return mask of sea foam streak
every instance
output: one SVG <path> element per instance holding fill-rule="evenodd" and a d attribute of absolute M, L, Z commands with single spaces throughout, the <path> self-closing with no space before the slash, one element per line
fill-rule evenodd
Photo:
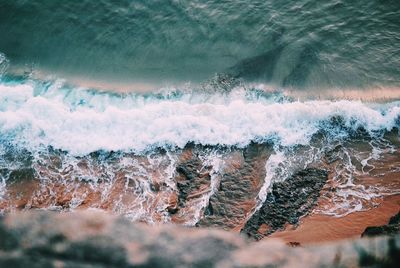
<path fill-rule="evenodd" d="M 261 98 L 253 98 L 243 89 L 234 90 L 228 94 L 181 93 L 176 91 L 151 95 L 140 95 L 134 94 L 120 95 L 105 93 L 98 93 L 92 90 L 66 88 L 62 83 L 47 84 L 31 82 L 20 84 L 0 84 L 0 131 L 2 138 L 33 151 L 44 146 L 65 150 L 74 155 L 84 155 L 97 150 L 143 152 L 158 147 L 183 147 L 189 142 L 207 145 L 245 146 L 252 141 L 260 141 L 273 140 L 284 146 L 290 146 L 300 144 L 308 144 L 312 136 L 321 129 L 329 130 L 329 121 L 333 118 L 340 117 L 345 127 L 352 130 L 362 127 L 371 134 L 375 131 L 391 129 L 397 125 L 400 112 L 400 104 L 396 102 L 381 104 L 368 104 L 357 101 L 285 101 L 276 102 L 273 96 Z"/>

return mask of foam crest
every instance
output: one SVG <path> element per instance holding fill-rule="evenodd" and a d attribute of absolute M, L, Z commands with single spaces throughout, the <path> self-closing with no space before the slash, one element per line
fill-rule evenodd
<path fill-rule="evenodd" d="M 215 150 L 210 151 L 212 152 L 207 152 L 203 155 L 198 155 L 203 163 L 202 169 L 211 168 L 210 173 L 210 189 L 206 193 L 202 195 L 199 201 L 194 204 L 196 213 L 192 219 L 185 223 L 186 225 L 190 226 L 194 226 L 201 218 L 203 214 L 205 208 L 209 205 L 211 196 L 217 193 L 220 182 L 220 178 L 223 171 L 224 160 L 223 159 L 223 155 L 219 153 Z"/>
<path fill-rule="evenodd" d="M 196 97 L 202 94 L 184 93 L 170 97 L 153 95 L 149 96 L 132 94 L 126 95 L 99 93 L 90 90 L 78 89 L 72 90 L 56 84 L 44 86 L 36 83 L 27 83 L 18 85 L 1 84 L 0 89 L 0 131 L 4 137 L 8 137 L 15 143 L 21 144 L 31 150 L 49 146 L 67 151 L 75 155 L 84 155 L 97 150 L 143 152 L 158 147 L 183 147 L 189 142 L 211 145 L 245 146 L 252 141 L 263 141 L 272 139 L 284 146 L 309 143 L 312 136 L 322 128 L 326 129 L 332 118 L 340 117 L 345 127 L 350 130 L 355 130 L 361 126 L 371 134 L 380 130 L 390 130 L 395 127 L 400 113 L 400 105 L 396 102 L 379 105 L 371 105 L 356 101 L 338 101 L 274 102 L 269 99 L 249 99 L 244 91 L 237 90 L 229 94 L 212 96 L 206 101 Z"/>

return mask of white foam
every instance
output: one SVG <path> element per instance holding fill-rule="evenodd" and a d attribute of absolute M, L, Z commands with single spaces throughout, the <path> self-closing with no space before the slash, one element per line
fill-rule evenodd
<path fill-rule="evenodd" d="M 6 189 L 6 182 L 5 178 L 1 177 L 0 178 L 0 201 L 4 198 L 4 194 Z"/>
<path fill-rule="evenodd" d="M 211 196 L 217 193 L 220 183 L 221 174 L 223 171 L 223 167 L 224 163 L 222 154 L 221 154 L 216 151 L 211 151 L 213 152 L 208 152 L 204 155 L 199 155 L 200 158 L 203 164 L 201 169 L 211 168 L 210 173 L 209 171 L 210 177 L 210 190 L 201 196 L 200 200 L 194 204 L 196 212 L 193 218 L 186 222 L 185 221 L 185 225 L 190 226 L 194 226 L 200 220 L 204 213 L 204 209 L 209 205 Z"/>
<path fill-rule="evenodd" d="M 118 150 L 140 152 L 159 146 L 183 147 L 189 142 L 213 145 L 227 145 L 246 146 L 250 141 L 273 139 L 285 146 L 297 144 L 307 144 L 312 136 L 321 128 L 321 124 L 335 116 L 342 116 L 346 126 L 352 128 L 363 126 L 369 132 L 384 129 L 389 130 L 393 128 L 400 114 L 400 103 L 371 105 L 356 101 L 317 101 L 274 103 L 262 100 L 248 100 L 242 91 L 236 91 L 226 96 L 216 94 L 207 98 L 201 98 L 189 93 L 177 98 L 160 98 L 137 95 L 120 96 L 108 94 L 96 94 L 91 91 L 80 89 L 67 89 L 57 83 L 44 90 L 41 84 L 27 83 L 18 85 L 0 85 L 0 132 L 3 136 L 12 137 L 14 143 L 22 144 L 32 150 L 45 146 L 49 146 L 68 151 L 74 155 L 82 155 L 98 150 Z"/>
<path fill-rule="evenodd" d="M 257 203 L 255 208 L 251 215 L 248 215 L 248 218 L 257 211 L 261 208 L 265 201 L 273 183 L 274 178 L 280 178 L 277 174 L 279 169 L 281 169 L 286 159 L 283 152 L 278 152 L 276 153 L 271 155 L 267 161 L 266 162 L 265 167 L 266 175 L 264 179 L 264 182 L 261 188 L 257 197 Z"/>

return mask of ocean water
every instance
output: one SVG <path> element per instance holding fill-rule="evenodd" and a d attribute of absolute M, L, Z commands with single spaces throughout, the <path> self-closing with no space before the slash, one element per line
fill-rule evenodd
<path fill-rule="evenodd" d="M 320 213 L 339 216 L 373 207 L 381 197 L 400 193 L 398 182 L 383 183 L 380 178 L 386 174 L 398 174 L 400 111 L 400 49 L 400 2 L 394 1 L 232 1 L 0 1 L 0 202 L 0 211 L 8 211 L 18 208 L 7 204 L 16 180 L 29 177 L 41 185 L 21 208 L 27 209 L 37 207 L 61 210 L 83 207 L 109 208 L 134 220 L 142 220 L 150 223 L 171 221 L 172 215 L 166 211 L 170 197 L 177 192 L 177 163 L 188 147 L 197 146 L 203 170 L 208 170 L 210 177 L 209 189 L 188 204 L 194 208 L 187 211 L 182 224 L 194 225 L 200 220 L 211 197 L 219 191 L 219 181 L 233 152 L 244 150 L 251 144 L 269 144 L 273 150 L 265 165 L 265 178 L 252 211 L 260 208 L 274 182 L 284 180 L 297 171 L 308 167 L 330 165 L 333 192 L 322 196 L 336 205 L 318 208 Z M 71 195 L 67 208 L 59 205 L 60 192 Z M 122 175 L 126 182 L 115 196 L 116 182 Z M 100 192 L 99 201 L 87 204 L 92 192 Z M 153 189 L 155 181 L 163 186 L 162 195 Z M 356 90 L 359 98 L 341 98 Z M 364 177 L 373 178 L 365 185 L 359 181 Z M 371 89 L 375 92 L 372 98 L 368 95 Z M 145 91 L 139 89 L 141 85 L 147 85 Z M 379 164 L 390 162 L 382 169 Z M 113 205 L 106 204 L 111 197 Z"/>
<path fill-rule="evenodd" d="M 312 1 L 308 0 L 294 1 L 281 0 L 263 1 L 206 1 L 202 0 L 134 1 L 123 0 L 77 1 L 57 2 L 49 0 L 13 1 L 1 0 L 0 5 L 0 51 L 6 55 L 15 69 L 29 72 L 31 68 L 49 73 L 86 79 L 119 82 L 202 82 L 216 73 L 228 72 L 247 79 L 271 83 L 279 87 L 309 88 L 399 86 L 399 74 L 400 55 L 398 46 L 399 38 L 400 3 L 396 0 L 351 1 L 335 0 Z"/>

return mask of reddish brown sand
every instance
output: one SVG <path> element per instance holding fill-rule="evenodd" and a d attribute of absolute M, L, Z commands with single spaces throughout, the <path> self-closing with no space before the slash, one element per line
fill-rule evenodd
<path fill-rule="evenodd" d="M 400 211 L 400 194 L 384 197 L 379 203 L 379 205 L 366 211 L 356 212 L 350 214 L 342 217 L 336 217 L 325 215 L 318 213 L 312 213 L 302 218 L 297 226 L 288 226 L 282 231 L 275 232 L 269 237 L 274 238 L 280 238 L 287 242 L 298 242 L 301 244 L 308 244 L 360 237 L 366 228 L 370 226 L 380 226 L 388 224 L 390 218 Z M 397 192 L 396 189 L 400 189 L 400 176 L 398 171 L 396 171 L 400 164 L 400 151 L 396 149 L 396 152 L 384 154 L 384 157 L 370 162 L 376 168 L 370 172 L 370 175 L 358 176 L 354 179 L 354 183 L 366 186 L 379 186 L 381 192 L 389 192 L 382 189 L 390 189 L 390 192 Z M 325 166 L 326 169 L 331 170 L 326 188 L 318 202 L 317 207 L 323 207 L 328 206 L 333 201 L 332 197 L 325 198 L 329 192 L 329 187 L 334 185 L 333 174 L 334 166 Z M 390 137 L 396 145 L 398 143 L 398 135 Z"/>
<path fill-rule="evenodd" d="M 400 208 L 400 195 L 386 196 L 379 206 L 370 210 L 361 212 L 355 212 L 341 218 L 318 214 L 312 214 L 303 218 L 297 228 L 293 226 L 289 226 L 283 231 L 276 232 L 267 238 L 278 238 L 282 239 L 286 242 L 298 242 L 301 244 L 309 244 L 352 238 L 359 238 L 367 226 L 379 226 L 387 224 L 390 218 L 391 217 L 399 212 Z"/>
<path fill-rule="evenodd" d="M 68 176 L 63 171 L 55 172 L 52 168 L 55 162 L 62 161 L 55 156 L 37 167 L 39 174 L 49 179 L 43 181 L 36 179 L 12 180 L 8 183 L 4 197 L 0 202 L 0 211 L 5 212 L 35 208 L 56 208 L 68 210 L 75 199 L 83 201 L 75 208 L 81 209 L 96 208 L 121 214 L 141 211 L 136 220 L 143 221 L 163 222 L 166 212 L 172 212 L 169 219 L 174 223 L 183 224 L 201 217 L 201 211 L 197 208 L 201 205 L 203 195 L 211 191 L 209 169 L 202 169 L 196 173 L 196 180 L 190 181 L 192 186 L 187 188 L 184 205 L 180 206 L 179 193 L 167 189 L 162 180 L 163 173 L 149 164 L 147 158 L 139 156 L 132 156 L 139 163 L 148 168 L 153 189 L 144 195 L 136 190 L 136 185 L 147 179 L 140 176 L 134 178 L 127 176 L 132 170 L 119 171 L 110 182 L 100 180 L 95 186 Z M 197 222 L 200 227 L 217 227 L 238 232 L 243 228 L 256 204 L 256 197 L 259 192 L 265 177 L 265 163 L 270 150 L 260 150 L 258 156 L 246 160 L 241 152 L 233 152 L 225 161 L 226 165 L 224 170 L 226 177 L 221 179 L 225 189 L 217 193 L 214 200 L 214 210 L 220 212 Z M 378 226 L 387 224 L 390 217 L 400 211 L 400 194 L 379 198 L 363 202 L 364 207 L 372 207 L 369 211 L 357 212 L 339 218 L 315 213 L 302 218 L 298 226 L 288 226 L 285 230 L 277 232 L 268 237 L 280 238 L 287 242 L 297 242 L 301 244 L 308 244 L 359 237 L 368 226 Z M 375 168 L 352 179 L 355 185 L 361 185 L 368 189 L 376 187 L 378 194 L 400 193 L 400 150 L 386 152 L 381 158 L 367 162 Z M 335 188 L 339 182 L 333 179 L 338 162 L 315 167 L 328 170 L 329 176 L 316 208 L 323 208 L 340 205 L 335 197 Z M 178 157 L 178 163 L 185 166 L 201 165 L 201 161 L 197 161 L 192 149 L 186 149 Z M 78 164 L 82 172 L 89 170 L 95 174 L 102 172 L 101 166 L 92 165 L 90 158 L 83 158 Z M 398 149 L 400 145 L 397 132 L 387 136 Z M 178 172 L 174 179 L 183 184 L 189 184 L 189 179 Z M 363 152 L 363 144 L 354 143 L 346 145 L 358 152 Z M 266 233 L 268 226 L 265 224 L 261 226 L 260 233 Z M 376 201 L 381 205 L 372 208 Z M 246 187 L 248 191 L 237 191 Z M 226 211 L 231 213 L 227 218 Z M 238 179 L 232 182 L 232 178 Z M 244 182 L 243 186 L 238 182 Z"/>

